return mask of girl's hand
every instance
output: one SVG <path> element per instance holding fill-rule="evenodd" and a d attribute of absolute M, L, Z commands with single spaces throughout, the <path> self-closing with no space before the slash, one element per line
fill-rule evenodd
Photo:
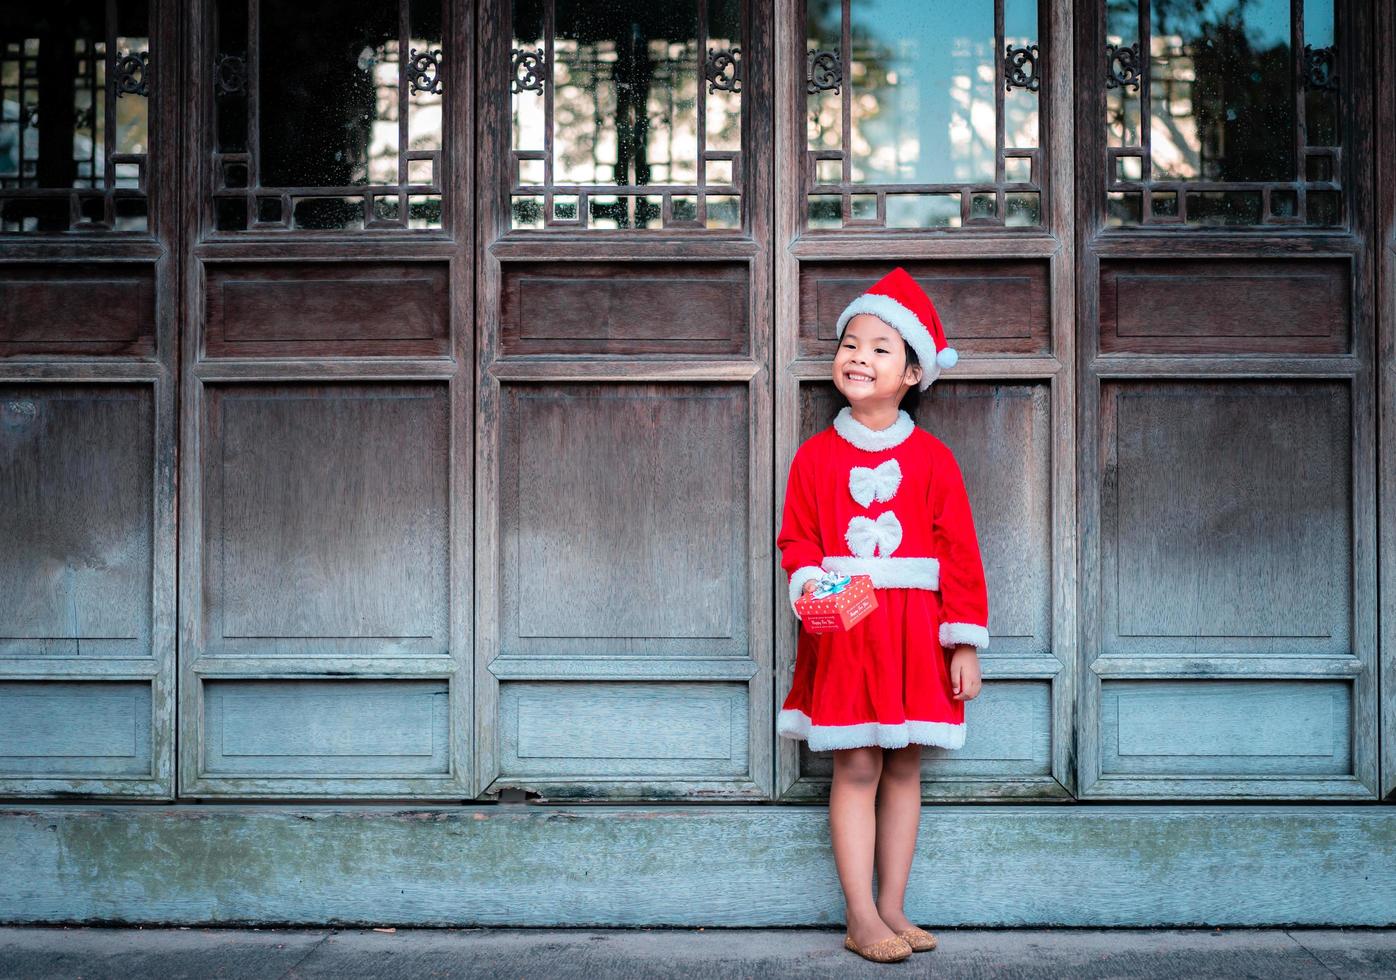
<path fill-rule="evenodd" d="M 949 669 L 953 699 L 967 701 L 977 696 L 982 686 L 980 670 L 976 648 L 967 644 L 961 644 L 956 646 L 952 655 Z"/>
<path fill-rule="evenodd" d="M 803 588 L 803 594 L 807 595 L 812 592 L 817 588 L 817 580 L 813 579 L 805 581 Z"/>

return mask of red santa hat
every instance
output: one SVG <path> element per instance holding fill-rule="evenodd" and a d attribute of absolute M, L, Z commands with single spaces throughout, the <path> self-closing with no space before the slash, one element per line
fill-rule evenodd
<path fill-rule="evenodd" d="M 930 298 L 905 269 L 899 266 L 884 276 L 867 291 L 850 302 L 838 318 L 836 334 L 840 337 L 850 319 L 859 314 L 871 314 L 882 320 L 898 332 L 916 354 L 923 369 L 923 376 L 918 389 L 924 391 L 938 377 L 942 369 L 953 367 L 958 361 L 957 351 L 948 345 L 940 319 Z"/>

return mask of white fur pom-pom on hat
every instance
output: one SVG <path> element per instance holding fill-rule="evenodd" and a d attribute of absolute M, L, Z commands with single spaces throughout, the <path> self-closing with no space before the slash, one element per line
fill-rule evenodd
<path fill-rule="evenodd" d="M 953 367 L 958 361 L 958 352 L 947 344 L 942 324 L 932 301 L 906 270 L 899 266 L 884 276 L 867 291 L 850 302 L 841 314 L 837 323 L 836 334 L 841 337 L 845 327 L 854 316 L 865 313 L 876 316 L 897 331 L 916 354 L 923 368 L 923 376 L 918 388 L 923 391 L 935 381 L 941 370 Z"/>

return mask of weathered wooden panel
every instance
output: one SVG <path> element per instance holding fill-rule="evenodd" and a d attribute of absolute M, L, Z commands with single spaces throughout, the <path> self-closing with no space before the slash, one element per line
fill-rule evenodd
<path fill-rule="evenodd" d="M 1051 685 L 1048 680 L 986 680 L 980 696 L 966 704 L 966 741 L 960 749 L 950 750 L 927 746 L 922 748 L 923 777 L 930 782 L 943 777 L 984 776 L 1046 776 L 1051 772 Z M 802 777 L 832 778 L 832 752 L 810 753 L 805 742 L 800 744 Z"/>
<path fill-rule="evenodd" d="M 1050 393 L 1046 384 L 1038 382 L 1015 384 L 938 380 L 925 395 L 916 422 L 948 445 L 955 454 L 963 474 L 980 543 L 990 601 L 989 631 L 992 639 L 988 656 L 1006 653 L 1017 655 L 1050 655 L 1051 648 L 1051 444 Z M 832 384 L 801 385 L 801 440 L 830 424 L 841 403 Z"/>
<path fill-rule="evenodd" d="M 204 687 L 205 744 L 204 762 L 207 775 L 285 774 L 330 777 L 338 775 L 441 774 L 448 772 L 449 720 L 446 681 L 275 680 L 241 681 L 208 681 Z"/>
<path fill-rule="evenodd" d="M 1044 354 L 1050 352 L 1050 307 L 1047 260 L 967 260 L 907 261 L 900 263 L 928 293 L 936 307 L 951 345 L 964 354 Z M 847 304 L 893 267 L 888 263 L 805 263 L 800 264 L 799 305 L 800 312 L 799 345 L 802 356 L 831 356 L 835 347 L 837 319 Z"/>
<path fill-rule="evenodd" d="M 11 859 L 0 881 L 0 921 L 204 924 L 340 924 L 450 926 L 837 926 L 846 912 L 829 849 L 828 810 L 817 806 L 464 806 L 410 807 L 32 807 L 0 812 L 0 853 Z M 1056 805 L 923 807 L 905 908 L 912 920 L 954 926 L 1396 925 L 1396 807 Z M 975 844 L 958 858 L 953 847 L 965 840 Z"/>
<path fill-rule="evenodd" d="M 151 657 L 154 406 L 150 386 L 26 384 L 0 386 L 0 657 Z"/>
<path fill-rule="evenodd" d="M 513 263 L 504 265 L 500 333 L 504 354 L 641 354 L 652 353 L 739 354 L 748 351 L 749 272 L 745 263 L 654 262 L 617 264 L 581 262 Z"/>
<path fill-rule="evenodd" d="M 1350 683 L 1338 681 L 1149 681 L 1107 681 L 1102 684 L 1101 730 L 1102 770 L 1108 774 L 1147 774 L 1227 776 L 1342 774 L 1352 772 L 1351 738 L 1352 694 Z"/>
<path fill-rule="evenodd" d="M 82 777 L 124 775 L 149 775 L 152 771 L 152 720 L 151 685 L 147 682 L 95 682 L 22 681 L 0 683 L 0 776 Z"/>
<path fill-rule="evenodd" d="M 1225 382 L 1122 382 L 1103 385 L 1102 584 L 1105 653 L 1188 655 L 1350 653 L 1352 613 L 1351 412 L 1345 383 Z"/>
<path fill-rule="evenodd" d="M 580 384 L 509 386 L 504 390 L 501 462 L 501 655 L 687 655 L 723 653 L 747 657 L 748 393 L 743 385 Z"/>
<path fill-rule="evenodd" d="M 1103 263 L 1101 270 L 1099 350 L 1103 353 L 1343 353 L 1349 349 L 1351 332 L 1350 286 L 1351 272 L 1348 260 L 1186 260 L 1170 259 Z"/>
<path fill-rule="evenodd" d="M 571 778 L 641 778 L 659 776 L 741 776 L 748 772 L 748 693 L 746 684 L 679 682 L 675 683 L 513 682 L 500 684 L 500 732 L 502 776 Z"/>
<path fill-rule="evenodd" d="M 449 354 L 449 317 L 448 266 L 444 263 L 205 263 L 206 328 L 205 351 L 209 357 L 322 356 L 384 355 L 421 356 Z"/>
<path fill-rule="evenodd" d="M 115 355 L 144 358 L 153 354 L 155 345 L 155 274 L 153 265 L 124 263 L 99 265 L 0 265 L 0 357 L 23 355 Z"/>
<path fill-rule="evenodd" d="M 204 444 L 205 619 L 209 654 L 306 655 L 359 655 L 446 654 L 448 646 L 447 480 L 448 398 L 440 385 L 214 385 L 208 389 Z"/>

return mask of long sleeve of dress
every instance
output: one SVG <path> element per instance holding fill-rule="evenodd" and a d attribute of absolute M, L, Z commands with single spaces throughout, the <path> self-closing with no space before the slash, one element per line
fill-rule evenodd
<path fill-rule="evenodd" d="M 969 644 L 982 651 L 989 644 L 987 590 L 975 526 L 961 470 L 952 456 L 947 452 L 939 463 L 932 484 L 932 512 L 934 516 L 934 537 L 938 556 L 942 613 L 939 637 L 942 646 L 951 647 L 960 644 Z"/>
<path fill-rule="evenodd" d="M 817 513 L 808 462 L 808 453 L 798 450 L 791 465 L 785 496 L 782 524 L 777 537 L 777 545 L 781 552 L 781 565 L 789 576 L 789 592 L 792 609 L 795 601 L 802 593 L 805 583 L 822 575 L 823 549 L 819 542 Z"/>

